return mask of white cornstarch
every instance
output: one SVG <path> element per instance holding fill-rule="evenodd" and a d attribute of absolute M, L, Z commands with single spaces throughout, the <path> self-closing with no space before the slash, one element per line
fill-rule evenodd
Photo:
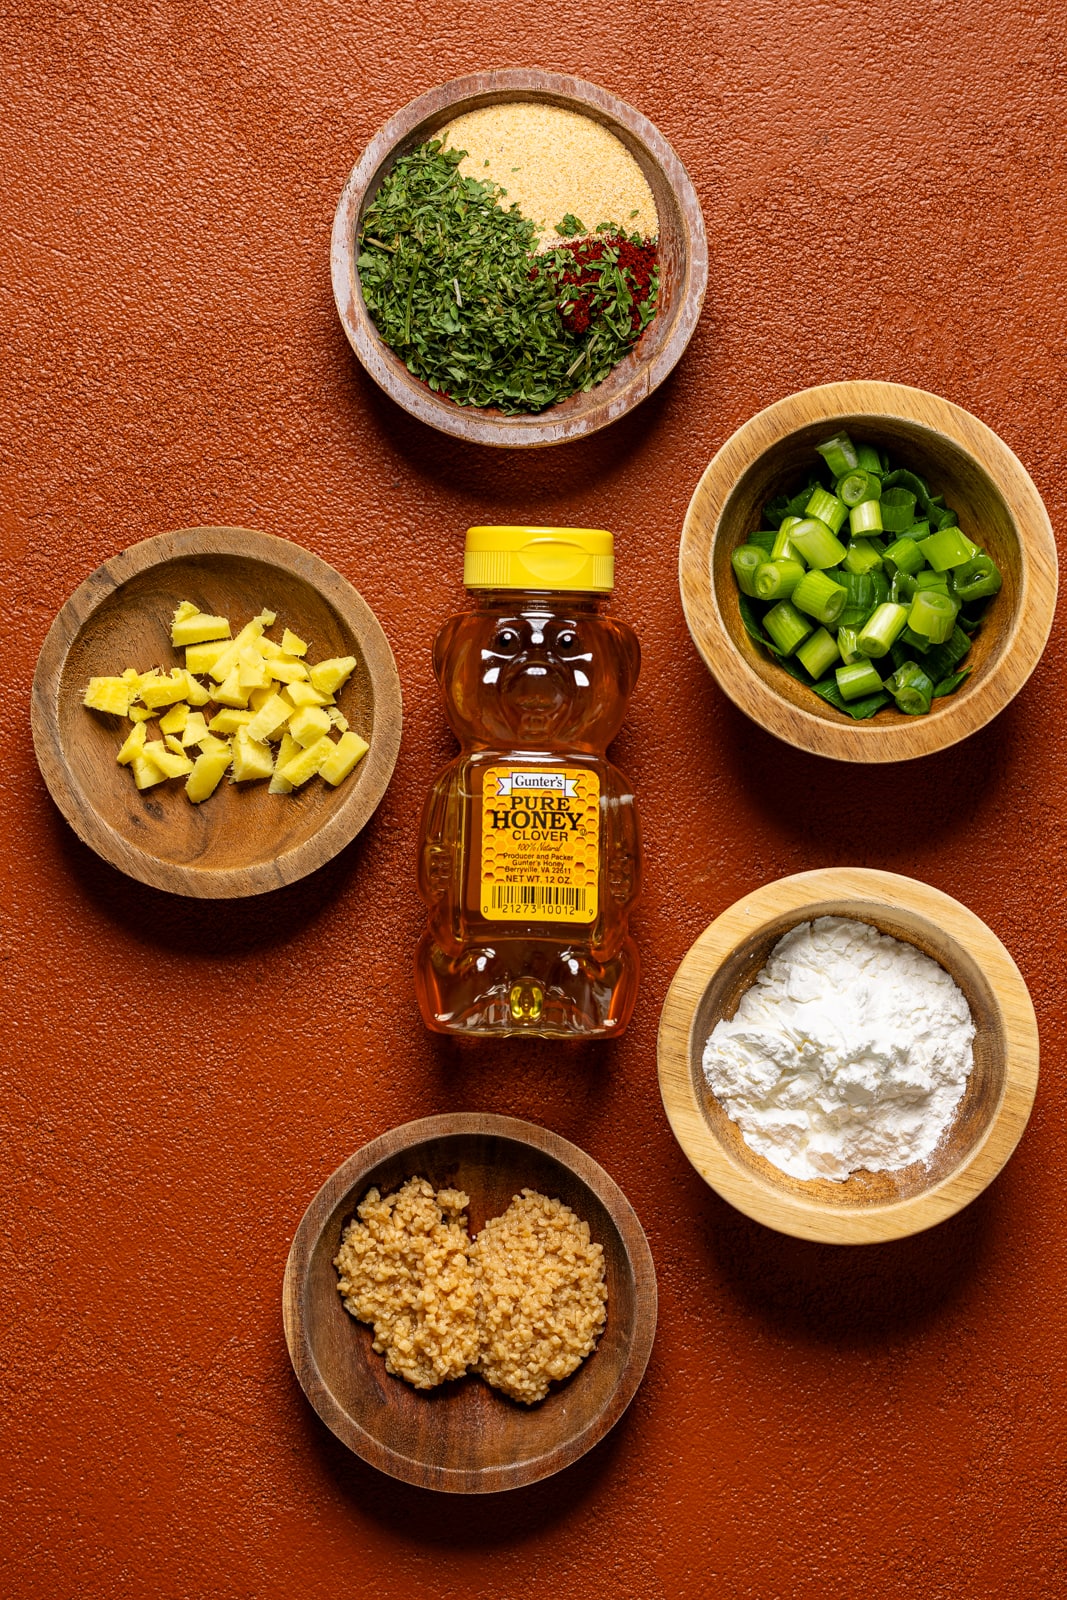
<path fill-rule="evenodd" d="M 743 996 L 733 1019 L 718 1021 L 704 1049 L 703 1066 L 707 1083 L 752 1148 L 781 1170 L 799 1179 L 845 1179 L 855 1170 L 892 1171 L 929 1157 L 954 1116 L 973 1064 L 974 1026 L 964 994 L 945 970 L 920 950 L 857 920 L 825 917 L 795 927 L 776 944 L 766 965 Z"/>

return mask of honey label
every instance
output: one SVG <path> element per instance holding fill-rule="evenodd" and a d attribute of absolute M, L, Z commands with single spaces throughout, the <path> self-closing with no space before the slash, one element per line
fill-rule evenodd
<path fill-rule="evenodd" d="M 589 924 L 597 917 L 600 838 L 600 784 L 597 774 L 585 768 L 493 767 L 485 769 L 483 780 L 481 848 L 481 914 L 486 918 Z"/>

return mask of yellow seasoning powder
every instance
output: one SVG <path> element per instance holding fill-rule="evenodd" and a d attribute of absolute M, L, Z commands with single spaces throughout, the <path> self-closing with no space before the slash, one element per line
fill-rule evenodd
<path fill-rule="evenodd" d="M 658 216 L 652 192 L 636 160 L 613 133 L 589 117 L 544 103 L 507 102 L 474 110 L 452 121 L 437 135 L 449 148 L 467 150 L 458 170 L 465 176 L 491 181 L 506 191 L 505 206 L 516 203 L 522 213 L 536 224 L 544 246 L 560 242 L 554 228 L 569 214 L 582 223 L 581 233 L 592 233 L 601 222 L 612 222 L 627 233 L 650 237 L 658 236 Z"/>

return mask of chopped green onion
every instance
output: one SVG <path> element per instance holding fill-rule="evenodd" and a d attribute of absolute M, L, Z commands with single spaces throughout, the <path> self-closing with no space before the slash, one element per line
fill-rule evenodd
<path fill-rule="evenodd" d="M 924 654 L 932 648 L 932 641 L 913 631 L 909 626 L 905 626 L 900 635 L 897 644 L 894 648 L 903 647 Z"/>
<path fill-rule="evenodd" d="M 732 553 L 731 561 L 734 572 L 742 592 L 750 596 L 755 596 L 755 577 L 759 567 L 766 562 L 766 553 L 756 545 L 748 543 L 739 547 Z"/>
<path fill-rule="evenodd" d="M 863 662 L 838 667 L 835 674 L 838 689 L 843 699 L 850 701 L 881 691 L 884 686 L 876 670 L 869 660 Z"/>
<path fill-rule="evenodd" d="M 918 590 L 933 589 L 946 594 L 949 594 L 949 580 L 947 575 L 937 573 L 930 569 L 925 568 L 914 576 Z M 954 578 L 958 576 L 964 569 L 955 569 Z"/>
<path fill-rule="evenodd" d="M 899 709 L 908 715 L 921 715 L 929 712 L 935 684 L 917 662 L 905 661 L 886 682 L 885 686 L 893 696 Z"/>
<path fill-rule="evenodd" d="M 827 525 L 817 519 L 809 517 L 794 525 L 789 532 L 792 542 L 810 567 L 820 570 L 838 565 L 845 558 L 845 548 Z"/>
<path fill-rule="evenodd" d="M 813 570 L 806 573 L 794 588 L 791 596 L 793 605 L 825 626 L 835 623 L 843 610 L 849 593 L 845 586 L 837 583 L 824 570 Z"/>
<path fill-rule="evenodd" d="M 942 572 L 962 565 L 974 559 L 973 548 L 957 526 L 941 526 L 936 533 L 921 541 L 919 547 L 928 564 L 937 572 Z"/>
<path fill-rule="evenodd" d="M 800 518 L 786 518 L 776 534 L 770 553 L 771 561 L 786 560 L 798 561 L 803 559 L 790 537 L 790 532 L 786 524 L 794 525 Z"/>
<path fill-rule="evenodd" d="M 837 497 L 848 507 L 852 508 L 863 502 L 877 500 L 881 493 L 881 480 L 876 474 L 864 469 L 858 469 L 837 481 L 836 488 Z"/>
<path fill-rule="evenodd" d="M 879 500 L 866 500 L 853 507 L 849 513 L 849 525 L 853 538 L 860 538 L 867 534 L 880 533 L 883 529 L 882 511 Z"/>
<path fill-rule="evenodd" d="M 847 571 L 856 574 L 864 573 L 882 565 L 883 556 L 870 541 L 865 539 L 853 539 L 848 546 L 843 564 Z"/>
<path fill-rule="evenodd" d="M 915 522 L 907 531 L 906 536 L 917 543 L 922 539 L 929 536 L 930 532 L 930 523 L 926 520 Z"/>
<path fill-rule="evenodd" d="M 855 446 L 859 468 L 875 474 L 881 474 L 883 470 L 881 457 L 877 448 L 869 444 L 862 443 Z"/>
<path fill-rule="evenodd" d="M 833 477 L 837 479 L 856 469 L 859 465 L 859 459 L 856 449 L 847 433 L 843 431 L 820 443 L 815 448 L 825 461 Z"/>
<path fill-rule="evenodd" d="M 903 532 L 910 528 L 915 520 L 914 515 L 916 500 L 915 494 L 904 488 L 894 487 L 884 490 L 880 502 L 883 527 L 888 531 Z"/>
<path fill-rule="evenodd" d="M 903 605 L 887 602 L 878 606 L 859 632 L 857 644 L 861 654 L 873 658 L 880 658 L 886 655 L 906 624 L 909 615 Z"/>
<path fill-rule="evenodd" d="M 846 588 L 847 596 L 839 621 L 843 627 L 858 628 L 866 621 L 880 601 L 888 596 L 888 584 L 885 595 L 881 595 L 875 580 L 876 572 L 856 574 L 845 570 L 841 572 L 838 581 Z"/>
<path fill-rule="evenodd" d="M 881 604 L 890 598 L 890 583 L 883 569 L 873 569 L 869 575 L 872 582 L 874 594 L 874 605 Z"/>
<path fill-rule="evenodd" d="M 791 655 L 796 649 L 813 631 L 811 624 L 787 601 L 780 601 L 763 616 L 763 625 L 767 633 L 781 652 L 785 655 Z"/>
<path fill-rule="evenodd" d="M 986 554 L 980 553 L 965 563 L 954 568 L 951 574 L 951 591 L 963 605 L 996 594 L 1002 586 L 1002 574 L 994 561 Z"/>
<path fill-rule="evenodd" d="M 971 641 L 965 632 L 957 625 L 948 641 L 931 649 L 924 666 L 936 683 L 953 672 L 969 651 Z"/>
<path fill-rule="evenodd" d="M 953 510 L 944 506 L 943 501 L 939 504 L 932 501 L 928 509 L 928 518 L 932 525 L 938 530 L 958 525 L 958 514 Z"/>
<path fill-rule="evenodd" d="M 805 575 L 805 568 L 799 561 L 789 560 L 776 560 L 760 566 L 755 575 L 755 596 L 762 600 L 770 601 L 790 598 Z"/>
<path fill-rule="evenodd" d="M 935 590 L 926 589 L 917 592 L 912 602 L 906 625 L 914 632 L 926 638 L 933 644 L 944 644 L 952 635 L 959 606 L 956 600 Z"/>
<path fill-rule="evenodd" d="M 892 577 L 889 599 L 896 604 L 910 604 L 917 590 L 917 586 L 915 578 L 909 574 L 897 570 Z"/>
<path fill-rule="evenodd" d="M 796 650 L 796 655 L 814 680 L 821 678 L 839 657 L 838 645 L 830 633 L 824 628 L 820 628 Z"/>
<path fill-rule="evenodd" d="M 884 564 L 891 575 L 898 570 L 910 575 L 916 574 L 925 564 L 923 553 L 913 538 L 907 535 L 894 541 L 884 553 Z"/>
<path fill-rule="evenodd" d="M 840 627 L 837 636 L 838 650 L 845 665 L 851 665 L 864 660 L 858 650 L 856 629 L 847 627 Z"/>
<path fill-rule="evenodd" d="M 817 519 L 826 524 L 835 535 L 848 517 L 848 507 L 837 496 L 818 486 L 813 492 L 805 508 L 805 515 Z"/>

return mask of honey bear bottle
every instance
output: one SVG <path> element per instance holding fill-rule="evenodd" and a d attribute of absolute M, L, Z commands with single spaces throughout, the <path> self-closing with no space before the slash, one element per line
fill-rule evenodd
<path fill-rule="evenodd" d="M 636 808 L 628 781 L 604 754 L 620 725 L 640 667 L 640 648 L 632 629 L 605 613 L 614 575 L 613 536 L 604 530 L 517 526 L 472 528 L 467 532 L 464 574 L 473 609 L 446 622 L 436 637 L 432 660 L 461 753 L 440 773 L 428 796 L 423 816 L 418 885 L 430 916 L 416 956 L 416 989 L 427 1026 L 454 1035 L 604 1038 L 619 1035 L 632 1015 L 640 967 L 627 920 L 640 889 L 640 848 Z"/>

